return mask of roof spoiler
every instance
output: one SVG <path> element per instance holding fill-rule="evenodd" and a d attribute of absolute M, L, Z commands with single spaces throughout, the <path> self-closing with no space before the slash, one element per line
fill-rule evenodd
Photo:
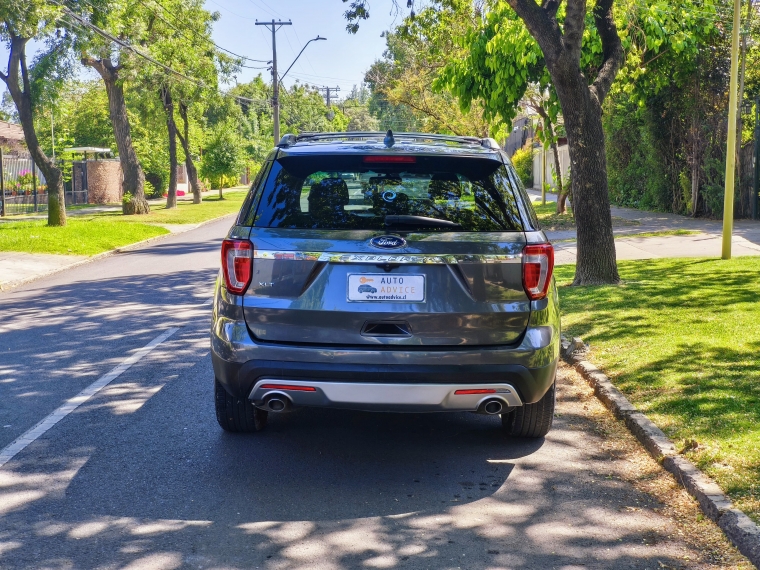
<path fill-rule="evenodd" d="M 394 133 L 390 130 L 386 132 L 376 131 L 321 132 L 304 132 L 297 135 L 291 134 L 285 134 L 276 146 L 280 148 L 289 147 L 301 141 L 335 140 L 344 139 L 378 139 L 383 142 L 388 137 L 398 141 L 403 140 L 434 141 L 451 142 L 463 144 L 476 144 L 488 149 L 497 150 L 501 148 L 495 139 L 489 138 L 410 132 L 404 132 Z"/>

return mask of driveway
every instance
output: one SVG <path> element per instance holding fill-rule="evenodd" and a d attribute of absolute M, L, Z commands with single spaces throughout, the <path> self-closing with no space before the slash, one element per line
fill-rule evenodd
<path fill-rule="evenodd" d="M 0 500 L 0 568 L 269 568 L 432 568 L 640 569 L 746 567 L 713 524 L 700 517 L 695 505 L 606 412 L 572 370 L 563 367 L 559 376 L 559 401 L 555 427 L 545 440 L 531 441 L 504 438 L 496 418 L 471 414 L 387 414 L 303 409 L 289 415 L 273 416 L 265 433 L 240 437 L 222 432 L 216 424 L 212 400 L 213 374 L 208 350 L 209 304 L 221 240 L 232 220 L 228 218 L 137 249 L 85 264 L 0 295 Z M 37 435 L 10 449 L 13 441 L 37 424 Z"/>

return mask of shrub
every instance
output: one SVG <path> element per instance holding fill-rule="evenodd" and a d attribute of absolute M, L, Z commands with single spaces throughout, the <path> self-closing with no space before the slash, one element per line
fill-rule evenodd
<path fill-rule="evenodd" d="M 525 187 L 530 188 L 533 186 L 533 154 L 532 149 L 528 144 L 526 146 L 516 151 L 511 160 L 517 172 Z"/>

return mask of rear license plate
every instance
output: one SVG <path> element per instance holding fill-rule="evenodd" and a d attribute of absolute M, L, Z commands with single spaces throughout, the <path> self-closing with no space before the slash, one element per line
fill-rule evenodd
<path fill-rule="evenodd" d="M 369 301 L 406 302 L 425 302 L 425 275 L 411 275 L 367 274 L 362 274 L 349 274 L 347 285 L 347 301 Z"/>

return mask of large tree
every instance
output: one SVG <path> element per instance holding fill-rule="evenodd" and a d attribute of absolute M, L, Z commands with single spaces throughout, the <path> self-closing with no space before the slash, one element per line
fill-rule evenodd
<path fill-rule="evenodd" d="M 142 61 L 129 49 L 124 46 L 129 44 L 140 44 L 144 38 L 147 25 L 144 6 L 122 1 L 108 2 L 101 0 L 93 0 L 86 3 L 77 3 L 73 9 L 65 8 L 67 26 L 76 34 L 75 49 L 78 53 L 82 64 L 95 70 L 101 76 L 108 98 L 108 108 L 123 175 L 122 190 L 125 197 L 130 197 L 122 202 L 124 214 L 147 214 L 151 210 L 144 193 L 145 176 L 133 145 L 132 130 L 128 113 L 124 89 L 126 80 L 133 76 L 134 66 Z M 118 38 L 117 43 L 109 38 Z M 96 26 L 101 32 L 89 25 Z"/>
<path fill-rule="evenodd" d="M 48 224 L 52 226 L 66 226 L 65 196 L 61 169 L 44 153 L 36 133 L 34 122 L 37 101 L 35 95 L 39 90 L 42 83 L 51 79 L 44 74 L 35 73 L 35 68 L 53 70 L 56 66 L 56 62 L 64 58 L 66 38 L 56 38 L 53 33 L 58 10 L 43 1 L 35 1 L 19 2 L 15 0 L 0 0 L 0 40 L 6 44 L 9 52 L 8 66 L 6 71 L 0 71 L 0 78 L 5 84 L 15 105 L 23 129 L 27 147 L 35 163 L 45 176 L 48 190 Z M 49 39 L 46 51 L 42 53 L 31 68 L 27 62 L 26 48 L 30 39 Z"/>

